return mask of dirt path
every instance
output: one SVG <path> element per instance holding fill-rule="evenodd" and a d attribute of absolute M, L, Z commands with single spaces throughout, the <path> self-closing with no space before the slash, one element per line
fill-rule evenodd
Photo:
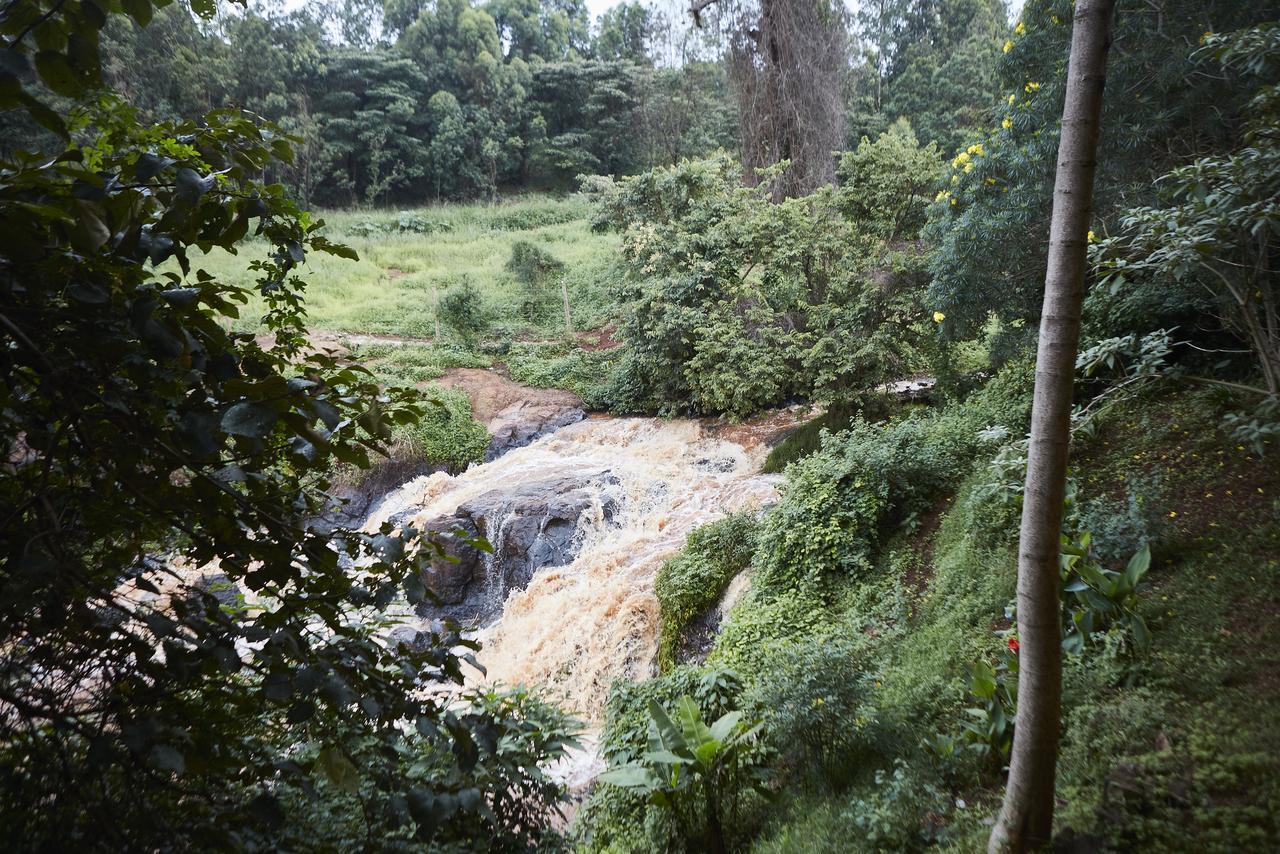
<path fill-rule="evenodd" d="M 487 424 L 499 413 L 517 404 L 537 407 L 560 408 L 582 408 L 583 404 L 579 396 L 567 390 L 538 388 L 522 385 L 492 370 L 473 368 L 452 368 L 434 382 L 443 386 L 463 389 L 471 399 L 474 418 L 482 424 Z"/>

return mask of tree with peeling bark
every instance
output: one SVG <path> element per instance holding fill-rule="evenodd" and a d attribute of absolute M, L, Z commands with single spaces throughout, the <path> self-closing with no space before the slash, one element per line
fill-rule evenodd
<path fill-rule="evenodd" d="M 1078 0 L 1075 7 L 1067 86 L 1058 155 L 1044 301 L 1038 344 L 1031 436 L 1020 539 L 1016 614 L 1020 641 L 1018 691 L 1019 702 L 1009 776 L 1002 809 L 989 840 L 988 852 L 1023 852 L 1043 847 L 1051 840 L 1061 709 L 1062 640 L 1059 561 L 1074 376 L 1087 264 L 1087 248 L 1102 103 L 1115 0 Z"/>
<path fill-rule="evenodd" d="M 703 27 L 707 10 L 714 5 L 717 13 L 715 22 L 727 46 L 726 63 L 738 109 L 745 182 L 752 186 L 761 179 L 756 171 L 784 161 L 791 165 L 771 183 L 774 201 L 802 196 L 835 182 L 836 151 L 845 146 L 845 86 L 850 48 L 847 14 L 841 4 L 823 0 L 695 0 L 688 8 L 696 24 Z"/>

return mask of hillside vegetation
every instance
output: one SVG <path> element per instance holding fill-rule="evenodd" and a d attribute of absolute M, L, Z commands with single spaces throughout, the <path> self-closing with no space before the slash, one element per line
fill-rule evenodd
<path fill-rule="evenodd" d="M 1026 0 L 1014 18 L 999 0 L 892 0 L 851 10 L 826 0 L 679 6 L 679 21 L 632 2 L 590 21 L 580 0 L 331 0 L 301 9 L 145 0 L 33 0 L 0 7 L 0 624 L 0 838 L 9 850 L 764 852 L 982 850 L 1007 792 L 1012 750 L 1036 706 L 1063 713 L 1045 835 L 1059 851 L 1280 851 L 1280 14 L 1274 0 Z M 583 732 L 543 686 L 478 683 L 482 632 L 442 616 L 441 567 L 483 572 L 499 538 L 419 529 L 413 512 L 379 524 L 335 513 L 335 498 L 363 481 L 371 494 L 431 468 L 458 474 L 484 459 L 490 438 L 457 375 L 570 391 L 597 414 L 706 419 L 677 426 L 723 437 L 751 418 L 817 414 L 773 447 L 762 483 L 776 503 L 711 519 L 659 568 L 649 553 L 628 582 L 652 633 L 618 651 L 635 677 L 590 686 L 608 699 L 597 741 L 605 769 L 575 792 L 561 775 Z M 1092 217 L 1059 241 L 1085 263 L 1079 349 L 1039 355 L 1049 232 L 1073 33 L 1085 13 L 1114 24 L 1110 45 Z M 1058 491 L 1027 486 L 1036 372 L 1066 351 L 1061 377 L 1074 376 L 1063 523 L 1034 502 Z M 1018 539 L 1040 523 L 1047 619 L 1031 620 Z M 1018 695 L 1033 650 L 1065 661 L 1060 681 Z M 728 473 L 719 459 L 688 457 L 701 483 Z M 601 526 L 643 505 L 610 497 Z M 530 583 L 553 596 L 574 565 Z M 890 390 L 909 377 L 928 392 L 908 400 Z M 654 513 L 663 537 L 688 529 Z M 547 520 L 522 517 L 532 543 Z"/>

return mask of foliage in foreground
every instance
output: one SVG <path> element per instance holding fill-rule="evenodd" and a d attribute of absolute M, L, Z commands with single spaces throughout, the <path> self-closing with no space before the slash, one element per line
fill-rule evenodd
<path fill-rule="evenodd" d="M 64 137 L 56 158 L 17 157 L 0 170 L 0 320 L 10 344 L 0 351 L 0 440 L 6 453 L 0 498 L 8 510 L 0 528 L 0 705 L 0 825 L 10 847 L 49 849 L 269 848 L 342 812 L 332 845 L 367 848 L 374 834 L 421 844 L 488 836 L 496 848 L 522 850 L 549 836 L 547 816 L 561 792 L 535 769 L 565 751 L 569 728 L 562 715 L 521 694 L 471 694 L 447 703 L 448 685 L 463 681 L 461 652 L 476 645 L 445 624 L 412 649 L 376 638 L 373 615 L 398 598 L 423 601 L 418 559 L 436 551 L 429 531 L 321 532 L 307 524 L 325 505 L 326 474 L 335 461 L 364 467 L 393 429 L 414 423 L 424 411 L 415 394 L 382 390 L 367 372 L 305 349 L 299 265 L 312 253 L 354 254 L 319 235 L 322 225 L 256 176 L 292 155 L 287 138 L 235 111 L 215 111 L 198 123 L 139 125 L 134 112 L 97 92 L 99 6 L 55 3 L 6 8 L 0 27 L 8 38 L 0 98 Z M 251 232 L 271 249 L 250 264 L 274 344 L 226 331 L 249 292 L 193 266 L 194 249 L 235 251 Z M 44 87 L 83 104 L 69 119 L 41 102 L 30 77 L 31 30 L 38 30 L 34 69 Z M 139 25 L 151 18 L 154 3 L 126 4 Z"/>

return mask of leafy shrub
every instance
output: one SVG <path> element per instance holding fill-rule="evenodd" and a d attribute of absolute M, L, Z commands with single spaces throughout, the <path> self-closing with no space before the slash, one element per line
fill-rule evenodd
<path fill-rule="evenodd" d="M 601 783 L 637 790 L 672 816 L 687 847 L 693 848 L 701 838 L 703 851 L 726 852 L 728 835 L 739 832 L 738 815 L 742 791 L 751 786 L 763 792 L 764 772 L 756 742 L 761 725 L 744 722 L 741 711 L 729 711 L 707 726 L 697 702 L 687 695 L 678 698 L 671 715 L 658 703 L 650 700 L 649 749 L 638 762 L 616 767 L 599 777 Z"/>
<path fill-rule="evenodd" d="M 670 707 L 683 695 L 693 698 L 704 718 L 717 718 L 738 708 L 742 686 L 733 671 L 682 666 L 660 677 L 642 682 L 615 681 L 611 687 L 600 743 L 601 753 L 612 768 L 640 761 L 647 750 L 651 701 Z M 633 791 L 614 786 L 600 786 L 595 788 L 579 813 L 572 830 L 573 839 L 586 851 L 626 851 L 640 853 L 661 850 L 674 850 L 680 841 L 678 830 L 668 813 L 650 808 L 647 798 Z"/>
<path fill-rule="evenodd" d="M 565 795 L 564 784 L 549 776 L 527 772 L 563 757 L 567 749 L 576 747 L 580 724 L 555 706 L 542 701 L 526 690 L 485 688 L 465 693 L 453 709 L 459 720 L 486 724 L 466 746 L 465 770 L 450 780 L 450 751 L 439 735 L 412 731 L 407 734 L 399 769 L 407 794 L 380 810 L 369 810 L 364 802 L 374 787 L 360 780 L 357 769 L 373 764 L 376 746 L 370 739 L 349 757 L 306 748 L 294 761 L 314 761 L 330 769 L 308 796 L 298 792 L 283 802 L 281 820 L 284 847 L 312 848 L 318 837 L 333 841 L 352 840 L 337 850 L 358 850 L 371 837 L 390 849 L 415 845 L 414 825 L 433 827 L 441 838 L 463 840 L 486 839 L 486 851 L 523 852 L 554 843 L 560 837 L 552 822 Z"/>
<path fill-rule="evenodd" d="M 438 310 L 441 321 L 456 333 L 467 344 L 472 343 L 478 335 L 488 328 L 489 322 L 480 292 L 468 277 L 464 275 L 459 283 L 450 288 L 440 299 Z"/>
<path fill-rule="evenodd" d="M 407 233 L 426 234 L 446 233 L 453 230 L 453 224 L 447 221 L 428 218 L 418 213 L 409 211 L 402 211 L 393 219 L 372 219 L 359 221 L 348 228 L 348 233 L 355 236 L 368 237 L 380 234 Z"/>
<path fill-rule="evenodd" d="M 1258 456 L 1264 455 L 1268 446 L 1280 438 L 1280 395 L 1273 394 L 1266 397 L 1249 411 L 1228 413 L 1223 420 L 1223 427 L 1228 430 L 1233 441 L 1249 445 Z"/>
<path fill-rule="evenodd" d="M 920 147 L 908 121 L 901 118 L 873 142 L 866 137 L 862 138 L 856 150 L 843 153 L 838 170 L 842 185 L 838 197 L 842 210 L 864 228 L 885 240 L 915 240 L 926 221 L 926 212 L 941 171 L 939 152 L 934 144 Z"/>
<path fill-rule="evenodd" d="M 765 519 L 758 558 L 757 586 L 764 591 L 815 589 L 827 575 L 853 576 L 867 572 L 875 549 L 889 525 L 922 510 L 944 485 L 954 482 L 977 449 L 977 437 L 964 420 L 952 417 L 912 417 L 877 426 L 858 419 L 848 432 L 825 436 L 821 451 L 794 464 L 788 470 L 782 501 Z"/>
<path fill-rule="evenodd" d="M 434 405 L 428 406 L 422 419 L 416 424 L 399 429 L 398 433 L 409 442 L 416 455 L 432 465 L 440 465 L 451 471 L 463 470 L 472 463 L 482 461 L 490 440 L 486 427 L 473 419 L 469 397 L 462 389 L 446 388 L 433 384 L 424 393 Z"/>
<path fill-rule="evenodd" d="M 521 231 L 570 222 L 580 218 L 579 211 L 563 205 L 522 205 L 509 209 L 500 211 L 488 217 L 487 222 L 490 228 L 500 231 Z"/>
<path fill-rule="evenodd" d="M 506 357 L 506 364 L 511 377 L 518 382 L 536 387 L 568 389 L 582 397 L 586 408 L 593 410 L 610 410 L 615 408 L 610 397 L 611 370 L 622 356 L 620 349 L 588 351 L 576 348 L 568 349 L 561 345 L 514 345 Z"/>
<path fill-rule="evenodd" d="M 1017 702 L 1017 682 L 1018 664 L 1016 639 L 1011 638 L 1009 654 L 1005 654 L 994 668 L 985 661 L 978 661 L 972 666 L 969 693 L 976 705 L 965 709 L 968 719 L 962 722 L 964 740 L 977 751 L 1001 762 L 1007 760 L 1012 746 Z"/>
<path fill-rule="evenodd" d="M 780 654 L 779 650 L 791 645 L 796 637 L 814 634 L 821 630 L 828 616 L 820 597 L 811 593 L 789 592 L 765 596 L 753 588 L 731 612 L 723 624 L 707 663 L 728 668 L 736 672 L 756 674 L 766 669 L 770 660 Z"/>
<path fill-rule="evenodd" d="M 520 240 L 513 243 L 510 256 L 504 268 L 513 275 L 520 287 L 520 313 L 529 321 L 537 320 L 543 315 L 546 305 L 546 284 L 550 279 L 563 273 L 565 268 L 564 264 L 546 251 L 525 240 Z"/>
<path fill-rule="evenodd" d="M 875 788 L 868 796 L 856 798 L 842 814 L 850 829 L 851 835 L 864 841 L 867 849 L 877 851 L 902 851 L 915 850 L 947 840 L 945 820 L 955 805 L 955 800 L 927 774 L 900 758 L 895 761 L 891 770 L 877 770 L 874 780 Z"/>
<path fill-rule="evenodd" d="M 622 334 L 635 356 L 621 365 L 614 397 L 627 411 L 721 413 L 739 417 L 797 396 L 831 400 L 901 374 L 917 352 L 922 338 L 935 335 L 917 301 L 922 261 L 901 253 L 891 262 L 882 258 L 885 238 L 872 222 L 851 222 L 841 210 L 841 198 L 833 188 L 774 204 L 768 179 L 755 187 L 742 187 L 738 166 L 725 155 L 703 161 L 683 163 L 625 179 L 600 195 L 592 224 L 621 230 L 624 278 L 617 288 Z"/>
<path fill-rule="evenodd" d="M 806 767 L 821 771 L 824 780 L 846 779 L 884 749 L 884 732 L 872 703 L 873 679 L 864 669 L 862 659 L 866 647 L 847 636 L 806 637 L 777 649 L 752 676 L 751 684 L 743 699 L 743 705 L 765 723 L 764 738 L 772 750 Z"/>
<path fill-rule="evenodd" d="M 1136 610 L 1138 587 L 1150 566 L 1151 556 L 1149 547 L 1145 546 L 1131 557 L 1123 572 L 1112 570 L 1097 562 L 1090 551 L 1091 535 L 1088 531 L 1064 542 L 1062 555 L 1063 603 L 1065 622 L 1064 650 L 1080 654 L 1087 644 L 1104 635 L 1110 639 L 1112 648 L 1117 643 L 1137 651 L 1144 651 L 1150 646 L 1150 635 L 1144 620 Z"/>
<path fill-rule="evenodd" d="M 1089 531 L 1092 535 L 1091 553 L 1103 563 L 1125 560 L 1153 541 L 1158 518 L 1151 508 L 1158 503 L 1161 492 L 1161 479 L 1157 476 L 1143 477 L 1131 476 L 1127 481 L 1123 499 L 1101 496 L 1074 501 L 1074 519 L 1070 522 L 1076 530 Z"/>
<path fill-rule="evenodd" d="M 713 606 L 732 578 L 748 566 L 755 547 L 755 520 L 750 514 L 736 514 L 698 528 L 691 533 L 683 549 L 660 568 L 655 579 L 655 592 L 661 608 L 662 620 L 658 654 L 659 665 L 665 671 L 675 665 L 682 634 L 689 622 Z"/>

